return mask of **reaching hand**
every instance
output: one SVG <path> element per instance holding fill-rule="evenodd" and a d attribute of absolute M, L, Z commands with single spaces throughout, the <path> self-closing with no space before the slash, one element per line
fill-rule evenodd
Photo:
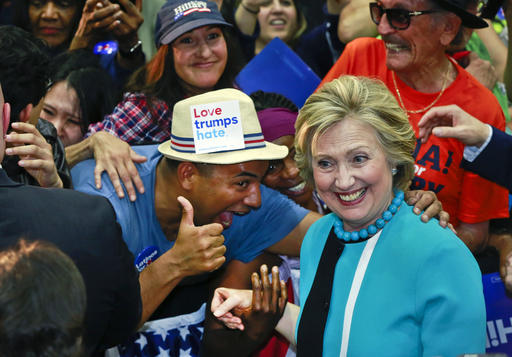
<path fill-rule="evenodd" d="M 260 275 L 256 272 L 252 274 L 251 279 L 253 291 L 222 288 L 217 288 L 212 299 L 211 310 L 214 315 L 228 327 L 234 329 L 245 330 L 249 338 L 254 341 L 263 341 L 269 334 L 276 325 L 282 315 L 286 305 L 287 299 L 287 291 L 285 283 L 279 279 L 279 270 L 275 265 L 272 269 L 272 284 L 268 276 L 268 269 L 266 265 L 262 265 L 260 269 Z"/>
<path fill-rule="evenodd" d="M 103 171 L 107 172 L 118 196 L 124 199 L 124 191 L 120 181 L 122 181 L 131 201 L 136 201 L 135 186 L 140 194 L 144 194 L 144 186 L 134 163 L 142 163 L 146 161 L 146 157 L 140 155 L 133 151 L 129 145 L 120 139 L 106 132 L 101 131 L 94 133 L 91 137 L 91 146 L 96 162 L 96 166 L 94 172 L 96 188 L 101 189 L 101 175 Z"/>
<path fill-rule="evenodd" d="M 405 193 L 405 201 L 410 205 L 414 205 L 413 212 L 418 215 L 423 212 L 421 219 L 423 222 L 427 222 L 434 217 L 438 217 L 439 223 L 442 227 L 449 227 L 455 234 L 456 232 L 453 227 L 449 222 L 450 214 L 442 209 L 442 203 L 438 199 L 435 193 L 431 191 L 415 190 L 410 190 Z"/>
<path fill-rule="evenodd" d="M 459 140 L 466 145 L 473 146 L 480 146 L 485 142 L 489 134 L 489 128 L 483 123 L 464 111 L 456 105 L 449 105 L 447 106 L 435 107 L 429 110 L 421 119 L 418 124 L 419 130 L 419 138 L 423 143 L 427 141 L 431 133 L 437 137 L 446 138 L 454 138 Z"/>
<path fill-rule="evenodd" d="M 213 223 L 201 226 L 194 226 L 194 214 L 193 205 L 185 198 L 180 195 L 177 199 L 183 208 L 182 216 L 177 237 L 174 245 L 169 252 L 173 254 L 176 264 L 185 276 L 195 275 L 216 270 L 226 261 L 224 254 L 226 250 L 222 233 L 223 229 L 222 225 L 218 223 Z"/>
<path fill-rule="evenodd" d="M 58 174 L 55 164 L 51 145 L 44 138 L 34 125 L 28 123 L 18 122 L 14 122 L 11 127 L 19 132 L 12 132 L 6 136 L 6 141 L 14 146 L 6 149 L 6 155 L 18 155 L 21 159 L 17 164 L 24 168 L 29 174 L 35 178 L 41 187 L 53 187 L 62 188 L 63 184 Z"/>
<path fill-rule="evenodd" d="M 464 69 L 472 75 L 482 84 L 487 88 L 492 91 L 498 79 L 498 75 L 495 68 L 491 63 L 491 62 L 480 58 L 476 53 L 472 52 L 468 55 L 469 61 L 469 65 Z"/>

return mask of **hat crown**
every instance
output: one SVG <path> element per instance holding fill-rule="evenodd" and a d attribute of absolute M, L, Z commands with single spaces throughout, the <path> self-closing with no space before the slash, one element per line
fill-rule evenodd
<path fill-rule="evenodd" d="M 203 0 L 168 0 L 161 8 L 157 15 L 155 30 L 155 36 L 156 46 L 158 47 L 162 44 L 168 44 L 181 35 L 198 27 L 216 24 L 227 26 L 232 26 L 224 20 L 215 2 Z"/>
<path fill-rule="evenodd" d="M 159 149 L 165 156 L 179 160 L 219 164 L 238 163 L 247 161 L 279 159 L 285 157 L 288 151 L 287 146 L 280 146 L 265 142 L 255 108 L 251 98 L 239 90 L 229 88 L 209 92 L 182 100 L 174 105 L 171 133 L 171 140 L 160 145 Z"/>

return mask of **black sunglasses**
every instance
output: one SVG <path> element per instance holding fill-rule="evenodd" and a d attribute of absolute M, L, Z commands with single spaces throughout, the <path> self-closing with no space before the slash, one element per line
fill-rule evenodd
<path fill-rule="evenodd" d="M 410 24 L 411 17 L 420 15 L 434 13 L 438 11 L 436 10 L 412 11 L 404 9 L 398 8 L 391 8 L 387 9 L 383 8 L 380 4 L 376 2 L 369 3 L 371 17 L 373 22 L 378 25 L 380 24 L 383 15 L 385 12 L 389 25 L 396 30 L 404 30 L 408 28 Z"/>

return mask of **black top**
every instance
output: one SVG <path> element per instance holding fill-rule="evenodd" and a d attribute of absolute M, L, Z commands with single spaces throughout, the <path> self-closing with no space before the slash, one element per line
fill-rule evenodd
<path fill-rule="evenodd" d="M 120 227 L 117 223 L 114 211 L 107 199 L 99 196 L 93 196 L 66 189 L 47 189 L 15 183 L 8 178 L 4 170 L 0 168 L 0 250 L 12 245 L 20 238 L 45 240 L 53 243 L 72 258 L 83 277 L 87 292 L 87 303 L 84 342 L 87 355 L 102 355 L 102 351 L 125 340 L 135 331 L 141 315 L 142 306 L 138 278 L 134 265 L 134 259 L 123 240 Z"/>

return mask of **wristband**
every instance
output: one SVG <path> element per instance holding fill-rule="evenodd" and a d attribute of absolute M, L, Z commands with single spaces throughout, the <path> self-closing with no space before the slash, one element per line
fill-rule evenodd
<path fill-rule="evenodd" d="M 259 9 L 256 11 L 249 8 L 245 5 L 244 4 L 242 1 L 240 4 L 242 7 L 244 9 L 251 14 L 256 15 L 259 13 Z"/>
<path fill-rule="evenodd" d="M 140 50 L 142 46 L 142 44 L 141 40 L 138 40 L 136 44 L 129 49 L 128 51 L 123 51 L 120 47 L 119 50 L 121 55 L 126 58 L 130 58 L 135 56 Z"/>

